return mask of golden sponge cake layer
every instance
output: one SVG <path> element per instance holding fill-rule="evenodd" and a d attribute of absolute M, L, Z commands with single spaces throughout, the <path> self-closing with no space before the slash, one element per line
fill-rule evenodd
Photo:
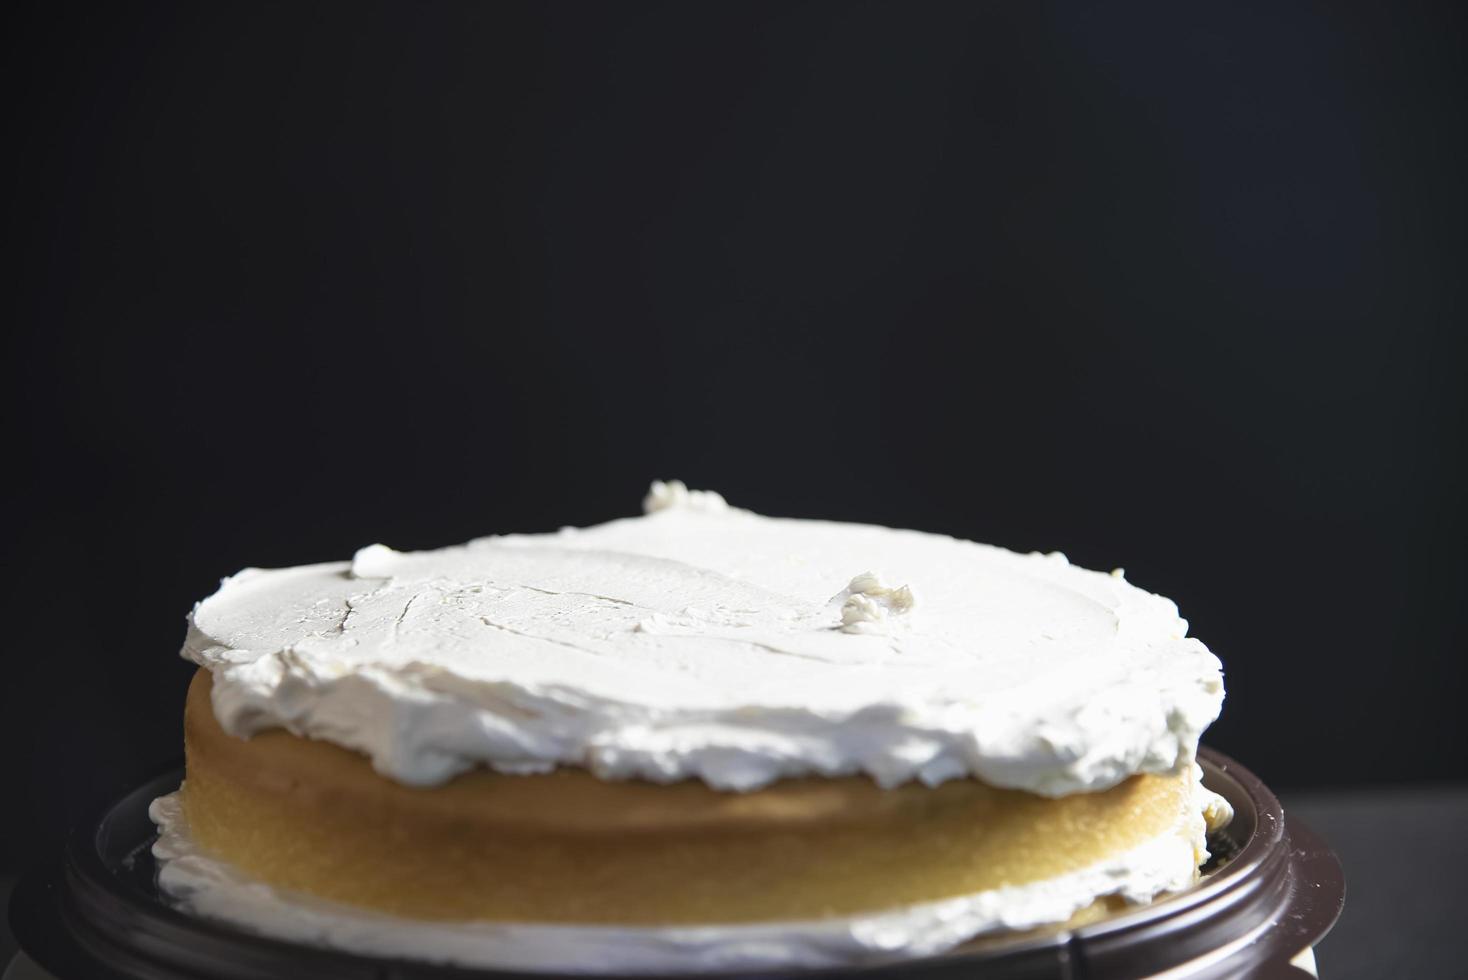
<path fill-rule="evenodd" d="M 748 793 L 717 792 L 700 782 L 605 781 L 570 767 L 542 775 L 506 775 L 478 769 L 435 787 L 410 787 L 382 777 L 357 753 L 275 729 L 241 740 L 222 731 L 210 706 L 210 674 L 201 669 L 190 686 L 185 715 L 187 774 L 182 797 L 191 832 L 203 847 L 271 885 L 392 914 L 424 919 L 646 925 L 750 922 L 860 913 L 1048 879 L 1086 867 L 1168 834 L 1185 834 L 1193 777 L 1137 775 L 1108 790 L 1050 799 L 969 780 L 883 789 L 865 777 L 791 779 Z"/>

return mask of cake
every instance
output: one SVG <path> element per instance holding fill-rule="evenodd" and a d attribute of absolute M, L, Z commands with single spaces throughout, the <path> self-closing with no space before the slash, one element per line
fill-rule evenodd
<path fill-rule="evenodd" d="M 474 965 L 553 970 L 644 972 L 860 963 L 935 953 L 977 937 L 1074 923 L 1188 887 L 1207 858 L 1206 832 L 1227 820 L 1227 804 L 1202 787 L 1195 750 L 1224 698 L 1220 665 L 1167 601 L 1110 574 L 1077 569 L 1060 554 L 1024 554 L 938 535 L 855 524 L 762 517 L 676 482 L 653 484 L 643 516 L 549 534 L 496 536 L 429 552 L 400 552 L 373 544 L 346 562 L 239 572 L 193 609 L 183 655 L 199 666 L 185 704 L 186 777 L 179 792 L 154 802 L 161 887 L 186 910 L 265 934 L 360 952 Z"/>

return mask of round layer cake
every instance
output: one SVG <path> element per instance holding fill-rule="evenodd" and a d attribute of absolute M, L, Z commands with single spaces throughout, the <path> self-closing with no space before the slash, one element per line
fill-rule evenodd
<path fill-rule="evenodd" d="M 434 552 L 402 553 L 372 545 L 349 562 L 237 574 L 194 610 L 184 655 L 200 665 L 185 708 L 187 778 L 178 796 L 158 802 L 163 885 L 188 908 L 269 933 L 371 952 L 489 965 L 615 971 L 842 963 L 931 952 L 987 932 L 1045 926 L 1187 886 L 1205 859 L 1204 826 L 1227 818 L 1221 801 L 1201 788 L 1193 754 L 1223 700 L 1220 666 L 1166 600 L 1053 555 L 1023 555 L 947 537 L 867 526 L 761 517 L 675 483 L 655 485 L 642 517 L 557 534 L 493 537 Z"/>

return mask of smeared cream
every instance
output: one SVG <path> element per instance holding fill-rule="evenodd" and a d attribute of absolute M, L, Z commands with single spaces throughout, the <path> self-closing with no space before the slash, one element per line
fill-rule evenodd
<path fill-rule="evenodd" d="M 1200 732 L 1217 717 L 1223 696 L 1220 663 L 1187 629 L 1174 604 L 1111 575 L 1076 568 L 1061 555 L 1022 554 L 938 535 L 863 525 L 762 517 L 675 482 L 653 485 L 644 516 L 550 534 L 492 537 L 441 550 L 404 553 L 374 544 L 347 562 L 237 573 L 194 609 L 183 654 L 213 672 L 213 709 L 226 730 L 241 737 L 274 726 L 364 752 L 381 774 L 408 784 L 435 784 L 479 764 L 514 773 L 583 765 L 604 778 L 699 779 L 724 790 L 750 790 L 789 776 L 867 774 L 884 786 L 974 776 L 992 784 L 1053 796 L 1108 787 L 1137 772 L 1170 772 L 1192 762 Z"/>

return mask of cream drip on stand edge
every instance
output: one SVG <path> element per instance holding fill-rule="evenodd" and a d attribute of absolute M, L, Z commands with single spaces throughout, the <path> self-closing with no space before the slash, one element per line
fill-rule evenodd
<path fill-rule="evenodd" d="M 349 561 L 273 570 L 246 569 L 194 608 L 183 655 L 213 673 L 213 710 L 226 731 L 242 737 L 273 726 L 363 752 L 382 776 L 410 785 L 435 785 L 478 765 L 513 774 L 579 765 L 606 779 L 701 780 L 718 790 L 749 791 L 792 776 L 866 775 L 884 787 L 968 778 L 1051 797 L 1106 789 L 1137 773 L 1170 773 L 1192 765 L 1200 734 L 1219 714 L 1223 693 L 1220 663 L 1188 630 L 1173 603 L 1111 575 L 1077 568 L 1059 554 L 1025 554 L 937 535 L 862 525 L 762 517 L 675 482 L 653 484 L 643 516 L 549 534 L 488 537 L 447 549 L 404 553 L 373 544 Z M 1144 900 L 1187 883 L 1139 853 L 1063 878 L 849 920 L 687 930 L 614 929 L 621 968 L 647 969 L 854 961 L 878 954 L 933 952 L 991 928 L 1021 928 L 1064 919 L 1102 894 Z M 191 851 L 175 810 L 159 802 L 160 855 L 185 904 L 280 935 L 283 926 L 258 920 L 264 909 L 287 907 L 289 896 L 271 896 Z M 1185 843 L 1201 861 L 1205 824 L 1227 822 L 1226 804 L 1198 785 L 1196 797 L 1155 851 Z M 560 944 L 588 929 L 526 925 L 511 930 L 520 942 Z M 537 959 L 507 960 L 506 927 L 465 923 L 502 937 L 488 962 L 579 968 Z M 316 941 L 365 933 L 338 925 L 317 930 Z M 749 959 L 754 948 L 783 960 Z M 395 919 L 409 932 L 426 925 Z"/>

